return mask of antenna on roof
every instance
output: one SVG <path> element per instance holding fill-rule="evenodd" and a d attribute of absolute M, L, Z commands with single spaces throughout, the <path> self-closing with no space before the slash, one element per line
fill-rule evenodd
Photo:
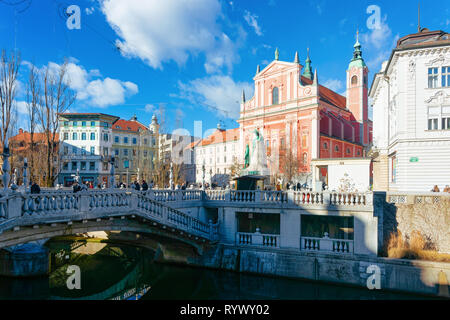
<path fill-rule="evenodd" d="M 420 0 L 418 3 L 418 33 L 422 32 L 421 31 L 420 20 Z"/>

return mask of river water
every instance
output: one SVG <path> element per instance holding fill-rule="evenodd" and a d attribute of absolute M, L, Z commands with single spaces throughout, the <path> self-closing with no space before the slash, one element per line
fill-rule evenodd
<path fill-rule="evenodd" d="M 333 299 L 360 299 L 364 300 L 393 299 L 424 299 L 424 297 L 405 294 L 370 290 L 362 288 L 347 287 L 293 279 L 275 278 L 206 269 L 192 268 L 184 266 L 163 264 L 154 261 L 154 252 L 149 249 L 124 245 L 85 242 L 52 241 L 46 244 L 50 250 L 50 274 L 46 277 L 23 279 L 0 278 L 0 299 L 93 299 L 97 300 L 112 299 L 121 300 L 150 299 L 221 299 L 232 300 L 287 299 L 292 300 Z M 79 266 L 80 274 L 80 288 L 69 289 L 67 283 L 76 284 L 71 273 L 67 273 L 68 266 Z"/>

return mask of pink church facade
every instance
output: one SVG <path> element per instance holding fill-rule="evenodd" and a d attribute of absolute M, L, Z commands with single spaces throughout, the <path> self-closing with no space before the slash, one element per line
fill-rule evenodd
<path fill-rule="evenodd" d="M 297 53 L 294 62 L 278 61 L 278 49 L 275 55 L 275 60 L 260 72 L 259 67 L 254 78 L 255 87 L 254 96 L 246 101 L 244 92 L 242 100 L 239 119 L 240 147 L 243 156 L 247 144 L 251 147 L 252 135 L 255 129 L 261 133 L 265 141 L 268 164 L 271 174 L 278 173 L 282 174 L 285 169 L 289 152 L 293 152 L 289 159 L 298 161 L 298 174 L 309 174 L 311 170 L 311 160 L 315 159 L 356 158 L 364 157 L 367 149 L 372 142 L 372 123 L 368 118 L 368 69 L 361 56 L 360 45 L 357 41 L 354 51 L 354 55 L 347 70 L 347 99 L 339 94 L 319 84 L 317 70 L 312 75 L 311 61 L 308 57 L 304 68 L 299 62 Z"/>

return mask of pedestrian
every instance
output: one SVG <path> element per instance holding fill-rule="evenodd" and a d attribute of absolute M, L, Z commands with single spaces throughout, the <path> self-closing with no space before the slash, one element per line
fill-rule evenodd
<path fill-rule="evenodd" d="M 433 189 L 430 191 L 435 192 L 440 192 L 440 190 L 436 184 Z"/>
<path fill-rule="evenodd" d="M 73 192 L 76 193 L 82 190 L 81 189 L 81 188 L 79 184 L 77 183 L 79 182 L 76 182 L 74 183 L 72 189 L 73 187 Z"/>
<path fill-rule="evenodd" d="M 148 189 L 148 185 L 145 180 L 142 180 L 142 191 L 147 191 Z"/>
<path fill-rule="evenodd" d="M 139 181 L 135 181 L 135 189 L 138 191 L 140 191 L 141 188 L 139 183 L 137 182 Z"/>
<path fill-rule="evenodd" d="M 450 186 L 448 185 L 446 185 L 443 191 L 443 192 L 448 193 L 450 193 Z"/>
<path fill-rule="evenodd" d="M 279 181 L 276 185 L 276 191 L 281 191 L 281 187 Z"/>
<path fill-rule="evenodd" d="M 34 182 L 33 182 L 31 186 L 30 192 L 33 194 L 38 194 L 40 193 L 40 189 L 39 185 Z"/>

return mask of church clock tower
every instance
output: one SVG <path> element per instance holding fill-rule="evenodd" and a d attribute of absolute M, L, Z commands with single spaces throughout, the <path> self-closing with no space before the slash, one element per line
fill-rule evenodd
<path fill-rule="evenodd" d="M 353 57 L 349 65 L 347 72 L 347 89 L 346 93 L 347 97 L 346 102 L 346 106 L 352 113 L 354 117 L 355 125 L 356 132 L 356 136 L 359 136 L 359 142 L 366 146 L 369 144 L 369 131 L 368 108 L 368 74 L 369 70 L 362 57 L 361 45 L 358 38 L 358 31 L 357 33 L 357 39 L 354 48 Z"/>

